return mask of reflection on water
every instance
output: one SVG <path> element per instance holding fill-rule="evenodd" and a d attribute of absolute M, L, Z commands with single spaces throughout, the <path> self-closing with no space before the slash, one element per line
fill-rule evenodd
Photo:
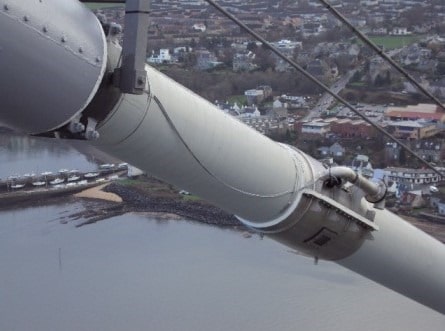
<path fill-rule="evenodd" d="M 243 238 L 238 232 L 182 221 L 155 221 L 142 215 L 125 215 L 76 229 L 75 222 L 59 223 L 70 214 L 83 208 L 80 203 L 0 212 L 0 330 L 155 330 L 159 331 L 184 330 L 352 330 L 445 330 L 445 317 L 385 289 L 334 264 L 321 261 L 316 267 L 311 260 L 289 253 L 285 247 L 266 239 L 262 240 L 255 236 L 249 239 Z"/>
<path fill-rule="evenodd" d="M 96 168 L 96 161 L 92 155 L 86 156 L 75 149 L 65 141 L 45 138 L 38 138 L 15 134 L 10 134 L 0 133 L 0 177 L 3 178 L 15 174 L 24 175 L 22 174 L 34 172 L 38 174 L 45 171 L 52 171 L 56 172 L 60 169 L 65 168 L 75 168 L 81 171 L 89 171 Z"/>

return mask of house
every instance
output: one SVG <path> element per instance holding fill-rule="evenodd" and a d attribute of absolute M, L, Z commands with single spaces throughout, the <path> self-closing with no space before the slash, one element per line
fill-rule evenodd
<path fill-rule="evenodd" d="M 372 29 L 370 35 L 387 35 L 388 33 L 388 31 L 386 27 L 376 27 Z"/>
<path fill-rule="evenodd" d="M 162 64 L 171 63 L 172 61 L 172 57 L 170 54 L 169 49 L 160 49 L 159 52 L 159 54 L 155 54 L 153 50 L 152 55 L 146 60 L 150 63 L 157 64 Z"/>
<path fill-rule="evenodd" d="M 301 108 L 306 106 L 307 104 L 305 97 L 299 96 L 289 96 L 284 94 L 279 98 L 282 103 L 284 102 L 285 103 L 291 108 Z"/>
<path fill-rule="evenodd" d="M 417 141 L 411 147 L 421 158 L 429 162 L 440 162 L 442 158 L 444 150 L 445 144 L 444 145 L 441 139 L 435 141 L 429 140 Z"/>
<path fill-rule="evenodd" d="M 411 35 L 411 32 L 405 27 L 394 27 L 390 33 L 389 33 L 390 35 L 399 36 Z"/>
<path fill-rule="evenodd" d="M 326 30 L 323 26 L 322 24 L 314 22 L 309 22 L 302 25 L 301 30 L 303 37 L 307 38 L 313 36 L 317 36 L 319 35 Z"/>
<path fill-rule="evenodd" d="M 278 49 L 283 53 L 288 56 L 292 56 L 296 48 L 297 49 L 301 50 L 303 47 L 303 45 L 301 41 L 293 41 L 285 39 L 284 39 L 277 42 L 271 43 L 274 47 Z"/>
<path fill-rule="evenodd" d="M 275 119 L 278 121 L 286 121 L 288 118 L 288 112 L 287 108 L 283 107 L 273 107 L 267 111 L 267 115 L 271 118 Z"/>
<path fill-rule="evenodd" d="M 333 157 L 337 159 L 342 158 L 344 157 L 345 153 L 345 148 L 343 147 L 338 143 L 334 143 L 333 145 L 329 147 L 329 152 Z"/>
<path fill-rule="evenodd" d="M 251 89 L 245 91 L 244 94 L 246 96 L 248 105 L 258 104 L 262 102 L 265 99 L 264 92 L 262 89 Z"/>
<path fill-rule="evenodd" d="M 244 93 L 245 97 L 246 95 L 248 105 L 258 104 L 271 97 L 272 95 L 272 89 L 270 86 L 266 85 L 262 85 L 260 86 L 259 86 L 255 89 L 246 90 Z"/>
<path fill-rule="evenodd" d="M 232 60 L 233 63 L 232 67 L 234 72 L 245 71 L 251 71 L 257 68 L 257 66 L 254 62 L 256 57 L 254 53 L 250 51 L 244 51 L 246 52 L 235 53 Z"/>
<path fill-rule="evenodd" d="M 358 154 L 352 161 L 351 168 L 359 174 L 369 178 L 372 178 L 374 174 L 373 168 L 368 156 Z"/>
<path fill-rule="evenodd" d="M 296 49 L 301 50 L 303 46 L 301 42 L 293 41 L 285 39 L 276 42 L 270 44 L 278 49 L 281 53 L 290 58 L 294 56 Z M 275 70 L 279 72 L 285 72 L 293 69 L 288 63 L 276 55 L 272 54 L 275 60 Z"/>
<path fill-rule="evenodd" d="M 343 158 L 345 154 L 345 148 L 343 147 L 338 143 L 335 143 L 329 147 L 322 147 L 318 148 L 318 150 L 321 156 L 325 158 L 325 157 L 330 156 L 338 160 L 339 159 Z"/>
<path fill-rule="evenodd" d="M 249 107 L 245 107 L 243 106 L 240 111 L 240 115 L 239 116 L 240 118 L 253 117 L 258 117 L 261 115 L 257 107 L 255 106 Z"/>
<path fill-rule="evenodd" d="M 205 32 L 207 28 L 205 24 L 203 23 L 195 23 L 192 27 L 192 28 L 194 31 Z"/>
<path fill-rule="evenodd" d="M 430 169 L 421 169 L 405 168 L 389 167 L 384 169 L 386 178 L 389 180 L 397 182 L 399 184 L 405 184 L 408 188 L 412 188 L 416 185 L 422 185 L 436 183 L 445 178 L 445 176 L 440 177 L 437 173 Z M 438 169 L 445 175 L 445 169 Z"/>
<path fill-rule="evenodd" d="M 196 57 L 196 68 L 200 70 L 206 70 L 214 68 L 219 66 L 222 65 L 222 62 L 219 62 L 217 58 L 214 53 L 204 49 L 203 49 L 195 51 Z"/>

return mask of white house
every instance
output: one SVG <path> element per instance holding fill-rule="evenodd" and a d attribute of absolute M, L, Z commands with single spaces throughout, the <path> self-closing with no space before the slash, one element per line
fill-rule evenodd
<path fill-rule="evenodd" d="M 407 35 L 411 35 L 411 32 L 408 31 L 407 28 L 398 27 L 394 27 L 390 33 L 390 35 L 401 36 Z"/>
<path fill-rule="evenodd" d="M 160 55 L 155 54 L 153 50 L 153 52 L 152 55 L 146 60 L 150 63 L 159 64 L 167 63 L 171 63 L 172 62 L 172 58 L 170 54 L 169 49 L 160 49 L 159 54 Z"/>
<path fill-rule="evenodd" d="M 194 29 L 192 30 L 204 32 L 206 31 L 206 27 L 205 24 L 201 23 L 195 23 L 192 28 Z"/>

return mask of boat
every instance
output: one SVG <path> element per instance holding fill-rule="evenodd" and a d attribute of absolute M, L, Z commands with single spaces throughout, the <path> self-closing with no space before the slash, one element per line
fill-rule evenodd
<path fill-rule="evenodd" d="M 26 185 L 24 184 L 14 184 L 10 186 L 12 189 L 19 189 L 24 187 Z"/>
<path fill-rule="evenodd" d="M 69 170 L 67 169 L 60 169 L 58 172 L 61 174 L 65 174 L 69 172 Z"/>
<path fill-rule="evenodd" d="M 88 173 L 87 173 L 83 176 L 86 178 L 94 178 L 98 176 L 100 174 L 96 172 L 90 172 Z"/>
<path fill-rule="evenodd" d="M 46 182 L 44 181 L 36 181 L 31 183 L 33 184 L 31 185 L 38 187 L 46 185 Z"/>
<path fill-rule="evenodd" d="M 76 175 L 72 175 L 68 177 L 67 180 L 69 182 L 74 182 L 80 179 L 80 177 Z"/>
<path fill-rule="evenodd" d="M 64 182 L 64 179 L 58 178 L 56 178 L 48 183 L 52 184 L 50 185 L 56 185 L 60 184 Z"/>
<path fill-rule="evenodd" d="M 42 172 L 41 175 L 44 176 L 48 176 L 54 174 L 50 171 L 44 171 L 46 172 Z"/>
<path fill-rule="evenodd" d="M 99 165 L 99 168 L 102 169 L 110 169 L 114 167 L 114 164 L 112 164 L 106 163 L 108 164 L 103 164 Z"/>

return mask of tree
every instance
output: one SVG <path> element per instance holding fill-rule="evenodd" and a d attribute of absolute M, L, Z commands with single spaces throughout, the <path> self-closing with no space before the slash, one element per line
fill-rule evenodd
<path fill-rule="evenodd" d="M 246 49 L 249 51 L 255 52 L 256 51 L 258 47 L 256 43 L 252 41 L 253 42 L 249 42 L 247 45 Z"/>
<path fill-rule="evenodd" d="M 255 62 L 258 66 L 261 71 L 265 71 L 269 68 L 273 68 L 275 62 L 272 55 L 270 51 L 264 47 L 258 47 L 255 53 L 256 55 Z"/>

